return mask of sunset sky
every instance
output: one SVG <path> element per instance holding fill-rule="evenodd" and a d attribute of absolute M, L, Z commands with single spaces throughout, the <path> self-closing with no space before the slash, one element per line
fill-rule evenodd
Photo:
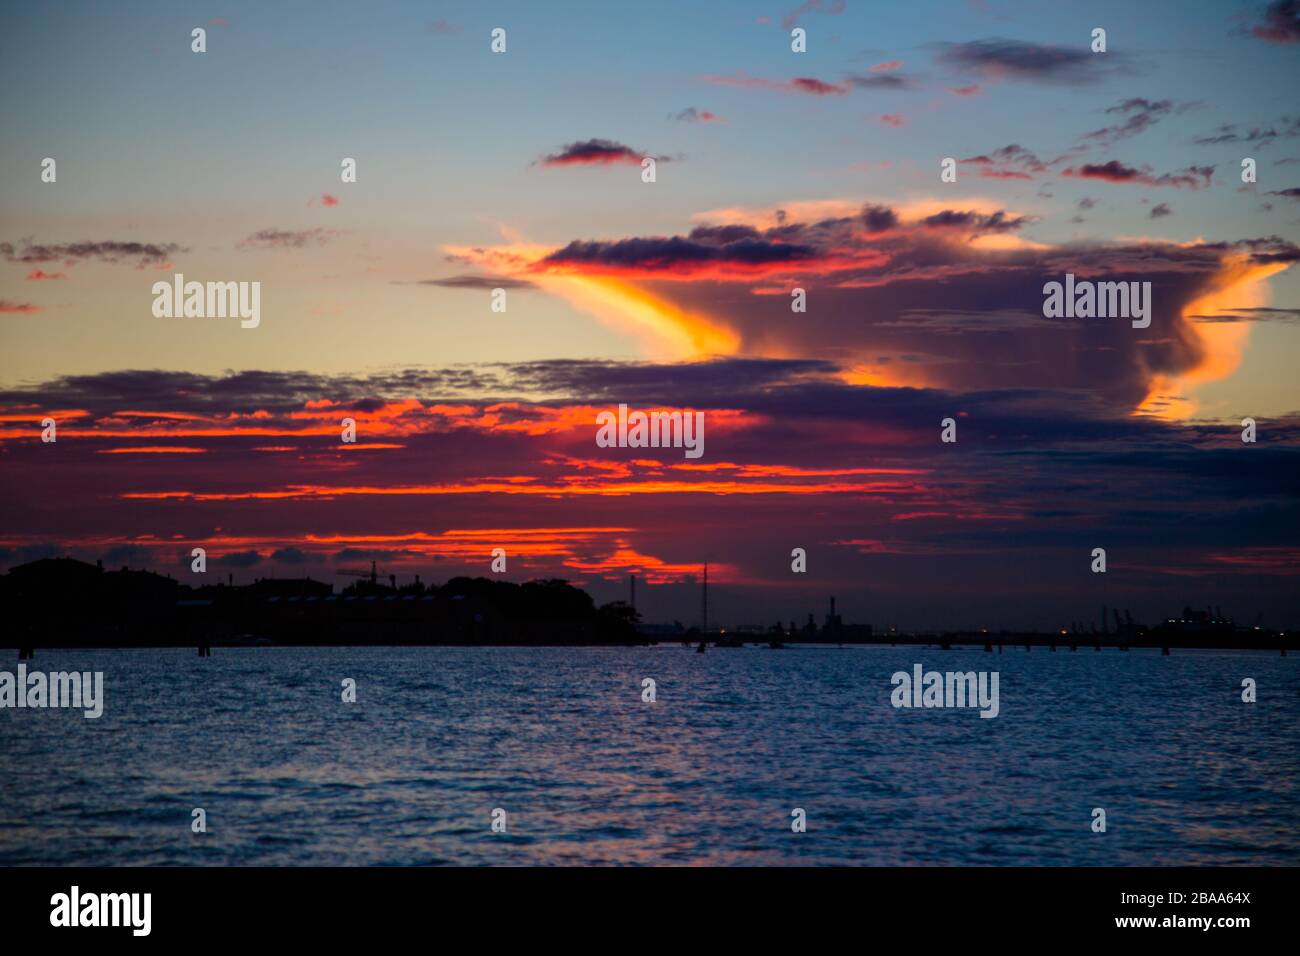
<path fill-rule="evenodd" d="M 163 571 L 190 582 L 189 549 L 207 547 L 213 575 L 337 577 L 372 561 L 403 579 L 487 573 L 492 548 L 507 549 L 510 580 L 565 576 L 611 601 L 637 572 L 644 618 L 698 622 L 698 567 L 709 560 L 714 619 L 727 625 L 802 620 L 836 594 L 845 620 L 884 627 L 1060 627 L 1118 605 L 1148 622 L 1208 602 L 1248 623 L 1300 626 L 1300 388 L 1300 4 L 1293 2 L 789 2 L 783 3 L 31 3 L 0 9 L 0 568 L 56 553 Z M 705 411 L 705 453 L 596 447 L 596 414 L 620 405 Z M 1065 275 L 1153 283 L 1151 328 L 1116 319 L 1044 319 L 1042 286 Z M 154 318 L 151 286 L 180 272 L 189 280 L 261 282 L 261 326 L 229 318 Z M 1107 574 L 1089 572 L 1092 548 L 1107 548 Z M 357 419 L 357 444 L 340 443 L 341 418 Z M 808 550 L 808 573 L 791 573 L 793 547 Z M 958 420 L 956 444 L 939 442 L 943 418 Z M 940 182 L 942 158 L 957 159 L 958 182 Z M 790 52 L 792 28 L 806 29 L 808 53 Z M 58 442 L 41 443 L 43 417 L 57 419 Z M 207 30 L 207 53 L 191 53 L 192 28 Z M 340 181 L 342 158 L 356 158 L 357 183 Z M 807 289 L 807 313 L 791 312 L 792 288 Z M 1258 443 L 1240 441 L 1244 417 L 1257 420 Z M 507 289 L 507 312 L 490 310 L 492 288 Z M 507 52 L 488 49 L 493 28 L 507 30 Z M 1090 51 L 1093 28 L 1106 29 L 1107 52 Z M 43 158 L 57 160 L 57 182 L 41 182 Z M 656 182 L 641 182 L 644 156 L 656 157 Z M 1244 157 L 1256 160 L 1257 183 L 1241 182 Z"/>

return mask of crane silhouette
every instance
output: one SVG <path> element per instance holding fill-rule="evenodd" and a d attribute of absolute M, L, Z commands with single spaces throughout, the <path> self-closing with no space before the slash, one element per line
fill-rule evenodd
<path fill-rule="evenodd" d="M 337 574 L 362 578 L 368 578 L 372 585 L 376 585 L 378 576 L 380 572 L 377 572 L 376 561 L 372 560 L 371 568 L 368 572 L 363 570 L 353 569 L 340 569 L 336 571 Z M 382 573 L 389 578 L 391 586 L 396 590 L 396 575 L 386 572 Z"/>

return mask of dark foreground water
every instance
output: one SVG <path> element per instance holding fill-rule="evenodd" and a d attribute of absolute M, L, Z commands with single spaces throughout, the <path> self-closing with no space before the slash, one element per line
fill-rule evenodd
<path fill-rule="evenodd" d="M 104 670 L 106 711 L 97 721 L 64 710 L 0 710 L 0 863 L 7 864 L 1247 864 L 1300 864 L 1300 659 L 1252 653 L 1069 651 L 877 648 L 712 649 L 703 656 L 676 645 L 633 649 L 216 649 L 208 660 L 185 651 L 40 651 L 29 670 Z M 894 710 L 889 675 L 919 662 L 934 670 L 999 670 L 1001 714 L 982 720 L 975 709 Z M 208 833 L 191 833 L 191 810 L 206 809 Z M 1241 702 L 1242 678 L 1257 680 L 1258 703 Z M 358 703 L 341 702 L 342 679 L 357 680 Z M 791 809 L 807 811 L 807 833 L 791 833 Z M 507 811 L 507 834 L 491 832 L 493 808 Z M 1095 806 L 1107 811 L 1107 833 L 1090 830 Z M 644 677 L 657 681 L 657 702 L 642 702 Z"/>

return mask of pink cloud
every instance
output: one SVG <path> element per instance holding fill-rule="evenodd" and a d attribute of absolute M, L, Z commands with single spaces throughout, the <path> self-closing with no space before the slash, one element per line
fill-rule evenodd
<path fill-rule="evenodd" d="M 0 300 L 0 314 L 32 314 L 42 311 L 42 308 L 30 303 L 23 303 L 13 302 L 6 300 Z"/>

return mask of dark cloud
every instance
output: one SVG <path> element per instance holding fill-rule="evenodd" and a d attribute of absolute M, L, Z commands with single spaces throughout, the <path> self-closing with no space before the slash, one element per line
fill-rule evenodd
<path fill-rule="evenodd" d="M 312 245 L 323 245 L 339 235 L 338 230 L 321 227 L 299 230 L 286 230 L 274 228 L 264 229 L 254 233 L 239 243 L 239 247 L 247 247 L 267 249 L 297 249 Z"/>
<path fill-rule="evenodd" d="M 309 556 L 297 547 L 285 547 L 275 550 L 271 555 L 271 560 L 282 564 L 297 565 L 305 564 L 310 560 Z"/>
<path fill-rule="evenodd" d="M 1295 200 L 1300 200 L 1300 187 L 1292 187 L 1283 190 L 1269 191 L 1269 195 L 1276 195 Z"/>
<path fill-rule="evenodd" d="M 1119 114 L 1127 117 L 1123 122 L 1097 129 L 1085 134 L 1084 140 L 1102 146 L 1108 146 L 1114 143 L 1137 135 L 1149 129 L 1174 110 L 1175 105 L 1172 100 L 1153 101 L 1139 97 L 1128 99 L 1104 111 L 1108 114 Z"/>
<path fill-rule="evenodd" d="M 945 210 L 921 219 L 923 225 L 938 228 L 957 228 L 969 233 L 972 237 L 988 233 L 1003 233 L 1018 230 L 1029 221 L 1028 217 L 1020 216 L 1008 216 L 1003 210 L 989 215 L 970 211 Z"/>
<path fill-rule="evenodd" d="M 1139 168 L 1127 166 L 1119 161 L 1111 160 L 1103 163 L 1085 163 L 1062 171 L 1062 176 L 1097 180 L 1121 184 L 1125 183 L 1159 187 L 1188 188 L 1192 189 L 1207 188 L 1210 184 L 1215 166 L 1191 166 L 1176 172 L 1156 175 L 1146 166 Z"/>
<path fill-rule="evenodd" d="M 126 567 L 144 568 L 150 566 L 154 560 L 154 555 L 151 549 L 145 546 L 128 544 L 112 547 L 99 556 L 105 568 L 112 569 Z"/>
<path fill-rule="evenodd" d="M 915 81 L 903 74 L 894 72 L 874 74 L 861 74 L 849 76 L 846 81 L 856 87 L 861 89 L 883 91 L 898 91 L 914 89 L 916 85 Z"/>
<path fill-rule="evenodd" d="M 1300 309 L 1262 307 L 1234 309 L 1228 312 L 1211 315 L 1189 315 L 1190 320 L 1203 323 L 1264 322 L 1278 322 L 1289 323 L 1300 322 Z"/>
<path fill-rule="evenodd" d="M 262 561 L 262 555 L 255 550 L 228 552 L 220 556 L 214 561 L 218 565 L 224 567 L 245 568 L 254 566 Z"/>
<path fill-rule="evenodd" d="M 466 274 L 434 279 L 415 280 L 411 282 L 398 282 L 394 284 L 404 284 L 427 285 L 461 289 L 490 290 L 497 288 L 514 289 L 527 289 L 536 288 L 535 283 L 522 279 L 507 277 L 498 277 Z"/>
<path fill-rule="evenodd" d="M 241 371 L 222 376 L 209 376 L 180 371 L 122 370 L 89 375 L 66 375 L 42 384 L 39 400 L 23 389 L 0 389 L 0 403 L 20 405 L 36 401 L 38 405 L 91 409 L 96 415 L 110 415 L 119 409 L 149 407 L 166 395 L 169 411 L 202 415 L 218 411 L 250 415 L 258 412 L 285 413 L 323 396 L 361 410 L 380 407 L 385 400 L 378 396 L 459 395 L 466 393 L 506 395 L 511 391 L 495 365 L 428 369 L 410 368 L 398 373 L 329 376 L 305 371 Z M 134 418 L 138 424 L 165 424 L 166 419 Z"/>
<path fill-rule="evenodd" d="M 1078 86 L 1093 83 L 1122 68 L 1127 63 L 1125 55 L 1115 51 L 1095 55 L 1085 43 L 1076 46 L 1057 46 L 1000 38 L 991 38 L 967 42 L 938 44 L 937 60 L 942 64 L 960 71 L 972 73 L 990 80 L 1001 79 L 1031 80 L 1054 84 Z"/>
<path fill-rule="evenodd" d="M 793 264 L 815 258 L 815 250 L 809 246 L 765 240 L 749 236 L 728 240 L 719 239 L 713 231 L 703 227 L 693 232 L 689 238 L 675 237 L 638 238 L 613 241 L 574 241 L 544 258 L 543 263 L 548 266 L 582 265 L 637 269 L 651 271 L 671 271 L 684 266 L 711 264 L 753 266 L 781 263 Z"/>
<path fill-rule="evenodd" d="M 962 163 L 975 165 L 980 168 L 978 174 L 983 178 L 1006 179 L 1032 179 L 1048 171 L 1049 164 L 1041 160 L 1031 151 L 1017 144 L 1010 144 L 987 154 L 981 154 L 960 160 Z"/>
<path fill-rule="evenodd" d="M 863 207 L 861 217 L 866 230 L 871 233 L 883 232 L 896 227 L 899 222 L 897 214 L 890 207 L 868 204 Z"/>
<path fill-rule="evenodd" d="M 639 166 L 647 154 L 613 140 L 595 138 L 566 144 L 557 152 L 547 155 L 538 161 L 544 166 L 596 165 L 626 164 Z"/>
<path fill-rule="evenodd" d="M 1159 203 L 1150 210 L 1149 218 L 1154 219 L 1162 218 L 1172 215 L 1172 210 L 1167 203 Z"/>
<path fill-rule="evenodd" d="M 1251 28 L 1251 35 L 1269 42 L 1287 44 L 1300 42 L 1300 0 L 1273 0 L 1266 9 L 1261 22 Z"/>
<path fill-rule="evenodd" d="M 1235 124 L 1222 124 L 1213 133 L 1194 138 L 1192 142 L 1201 145 L 1241 144 L 1253 146 L 1266 146 L 1276 140 L 1300 137 L 1300 116 L 1282 116 L 1278 123 L 1265 126 L 1255 126 L 1243 131 Z"/>
<path fill-rule="evenodd" d="M 87 261 L 97 261 L 115 264 L 129 260 L 139 266 L 158 265 L 167 262 L 176 252 L 187 252 L 187 249 L 175 243 L 145 243 L 133 241 L 84 241 L 56 244 L 40 244 L 22 239 L 21 248 L 10 242 L 0 243 L 0 255 L 8 262 L 27 264 L 61 261 L 70 264 Z"/>

